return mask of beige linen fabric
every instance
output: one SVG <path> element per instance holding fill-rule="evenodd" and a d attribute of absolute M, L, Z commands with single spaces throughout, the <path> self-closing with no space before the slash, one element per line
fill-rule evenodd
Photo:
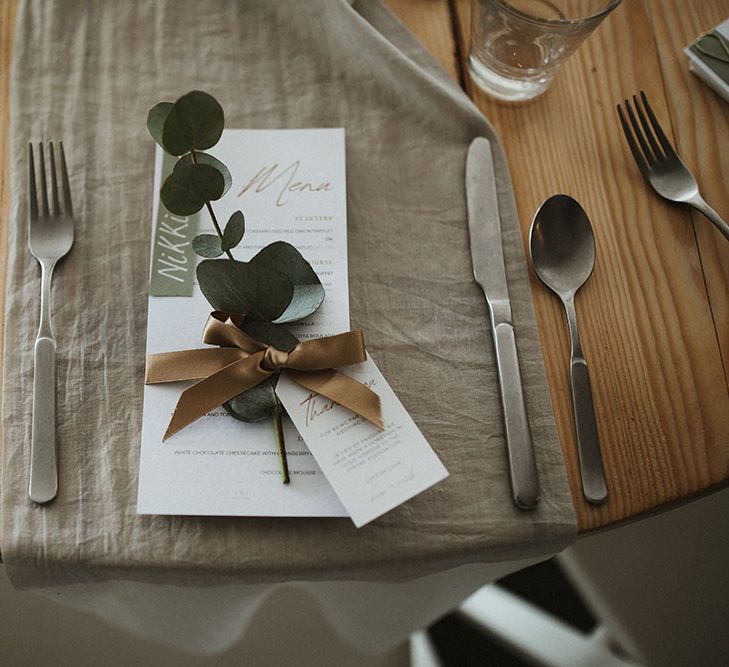
<path fill-rule="evenodd" d="M 58 593 L 62 601 L 93 610 L 126 627 L 197 650 L 216 650 L 237 638 L 245 624 L 245 616 L 274 585 L 299 580 L 327 606 L 342 633 L 368 637 L 369 645 L 387 646 L 444 611 L 477 586 L 522 564 L 509 561 L 546 558 L 575 538 L 575 517 L 549 402 L 517 216 L 505 157 L 490 125 L 409 33 L 377 2 L 310 1 L 140 0 L 135 2 L 27 0 L 19 9 L 12 83 L 11 198 L 3 385 L 2 554 L 15 586 Z M 353 327 L 364 329 L 369 351 L 450 472 L 450 478 L 359 531 L 347 520 L 137 516 L 135 510 L 142 403 L 154 144 L 145 128 L 146 111 L 159 100 L 172 100 L 194 88 L 208 90 L 223 103 L 228 127 L 263 128 L 345 126 L 347 147 L 350 290 Z M 39 269 L 27 250 L 26 159 L 27 141 L 64 139 L 78 224 L 76 246 L 56 271 L 53 310 L 58 343 L 58 427 L 61 483 L 58 498 L 46 507 L 32 505 L 27 496 L 34 338 L 38 319 Z M 465 154 L 471 138 L 480 135 L 490 138 L 495 156 L 506 260 L 523 376 L 542 489 L 542 502 L 535 512 L 520 512 L 511 502 L 496 374 L 484 300 L 471 275 L 464 186 Z M 206 629 L 191 622 L 197 611 L 210 619 Z"/>

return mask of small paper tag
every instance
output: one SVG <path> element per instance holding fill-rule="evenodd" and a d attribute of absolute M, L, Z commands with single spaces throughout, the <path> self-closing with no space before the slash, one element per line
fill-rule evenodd
<path fill-rule="evenodd" d="M 315 459 L 357 527 L 361 527 L 448 476 L 447 471 L 369 356 L 366 362 L 339 370 L 369 387 L 380 396 L 385 429 L 381 431 L 375 426 L 323 396 L 310 392 L 298 385 L 284 372 L 280 376 L 276 392 Z"/>

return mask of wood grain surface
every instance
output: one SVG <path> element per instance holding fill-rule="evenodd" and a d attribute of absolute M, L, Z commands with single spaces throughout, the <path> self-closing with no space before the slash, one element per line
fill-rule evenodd
<path fill-rule="evenodd" d="M 722 174 L 729 173 L 729 155 L 720 148 L 729 145 L 729 106 L 689 72 L 681 49 L 695 37 L 729 16 L 729 0 L 704 0 L 692 3 L 675 0 L 628 0 L 621 5 L 562 68 L 548 94 L 527 105 L 509 106 L 493 102 L 472 85 L 466 73 L 471 0 L 385 0 L 390 7 L 470 95 L 499 133 L 509 158 L 525 244 L 532 215 L 543 199 L 557 192 L 569 193 L 583 204 L 595 228 L 598 258 L 594 274 L 576 300 L 590 372 L 610 491 L 609 503 L 597 509 L 583 500 L 580 488 L 568 376 L 568 335 L 560 304 L 532 275 L 532 287 L 557 425 L 570 477 L 579 528 L 584 532 L 665 507 L 729 482 L 729 390 L 726 367 L 729 362 L 729 245 L 702 216 L 658 199 L 643 182 L 625 147 L 615 112 L 616 103 L 639 89 L 645 90 L 679 152 L 697 176 L 707 199 L 724 215 L 729 217 L 729 186 Z M 16 0 L 0 0 L 0 219 L 7 225 L 7 108 L 11 46 Z M 0 235 L 0 251 L 4 267 L 6 251 L 4 233 Z M 4 271 L 0 271 L 0 299 L 4 299 Z"/>
<path fill-rule="evenodd" d="M 386 4 L 390 9 L 412 32 L 455 80 L 459 80 L 460 62 L 457 50 L 458 44 L 451 29 L 452 13 L 448 0 L 386 0 Z"/>
<path fill-rule="evenodd" d="M 467 80 L 468 91 L 484 113 L 493 122 L 508 152 L 524 236 L 541 200 L 558 191 L 578 198 L 590 216 L 597 240 L 598 265 L 584 290 L 576 297 L 585 354 L 591 369 L 594 397 L 609 487 L 609 501 L 599 509 L 583 501 L 578 469 L 568 380 L 568 339 L 560 304 L 533 277 L 533 289 L 553 405 L 570 477 L 581 531 L 639 515 L 727 481 L 729 476 L 729 392 L 712 311 L 722 303 L 726 308 L 729 246 L 700 215 L 694 219 L 686 208 L 661 201 L 642 180 L 626 148 L 616 116 L 615 103 L 643 88 L 679 152 L 684 153 L 684 137 L 691 137 L 699 130 L 724 134 L 717 142 L 726 144 L 728 107 L 698 81 L 690 81 L 681 48 L 722 19 L 722 8 L 707 12 L 709 3 L 691 3 L 695 23 L 677 36 L 676 25 L 661 27 L 669 17 L 681 25 L 686 4 L 675 0 L 623 2 L 560 70 L 551 90 L 543 97 L 526 106 L 505 106 L 489 100 Z M 468 36 L 470 27 L 470 0 L 460 0 L 454 5 L 461 35 Z M 714 174 L 714 184 L 722 180 L 716 153 L 703 156 L 706 171 Z M 687 83 L 702 96 L 715 98 L 695 107 Z M 680 118 L 681 133 L 674 130 L 680 120 L 668 111 L 694 109 Z M 729 201 L 714 200 L 729 215 Z M 716 306 L 710 300 L 707 286 L 714 286 Z M 729 3 L 723 2 L 723 17 L 729 15 Z M 664 79 L 665 73 L 673 72 L 673 80 Z"/>
<path fill-rule="evenodd" d="M 659 0 L 653 0 L 649 6 L 656 39 L 662 46 L 658 54 L 672 123 L 682 157 L 699 181 L 705 198 L 726 218 L 729 214 L 729 182 L 725 176 L 729 171 L 729 154 L 725 151 L 729 138 L 729 107 L 718 94 L 705 85 L 684 66 L 683 59 L 675 57 L 686 44 L 702 33 L 729 17 L 729 3 L 725 0 L 703 0 L 699 3 L 664 3 Z M 729 264 L 725 240 L 700 214 L 692 213 L 694 225 L 719 347 L 721 352 L 725 376 L 729 366 Z"/>

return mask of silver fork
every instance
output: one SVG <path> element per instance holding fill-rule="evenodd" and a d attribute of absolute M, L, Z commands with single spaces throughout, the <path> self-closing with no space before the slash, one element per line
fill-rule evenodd
<path fill-rule="evenodd" d="M 696 180 L 677 154 L 659 124 L 644 92 L 640 91 L 640 102 L 637 96 L 633 94 L 633 106 L 627 98 L 623 103 L 628 117 L 619 103 L 617 108 L 623 130 L 630 149 L 641 173 L 659 195 L 673 202 L 685 203 L 693 207 L 705 215 L 729 241 L 729 226 L 711 206 L 701 196 Z"/>
<path fill-rule="evenodd" d="M 60 142 L 60 175 L 63 197 L 60 203 L 53 142 L 49 144 L 50 164 L 48 168 L 51 183 L 50 204 L 46 178 L 46 169 L 43 143 L 39 147 L 40 203 L 37 193 L 33 146 L 29 143 L 29 219 L 30 223 L 29 244 L 30 250 L 41 266 L 41 291 L 40 324 L 34 348 L 34 369 L 31 456 L 29 495 L 34 502 L 43 503 L 50 501 L 56 496 L 58 487 L 56 425 L 56 343 L 51 324 L 51 280 L 55 264 L 70 251 L 74 238 L 74 229 L 71 197 L 65 155 L 62 142 Z"/>

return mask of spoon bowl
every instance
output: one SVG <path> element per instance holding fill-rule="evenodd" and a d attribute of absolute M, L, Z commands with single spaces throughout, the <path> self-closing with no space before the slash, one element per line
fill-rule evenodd
<path fill-rule="evenodd" d="M 558 295 L 574 293 L 586 282 L 593 270 L 595 262 L 595 240 L 590 222 L 583 208 L 576 200 L 566 195 L 556 195 L 546 200 L 537 211 L 530 231 L 529 246 L 533 268 L 541 281 Z"/>
<path fill-rule="evenodd" d="M 595 262 L 595 241 L 591 225 L 586 213 L 579 203 L 567 195 L 555 195 L 544 202 L 535 215 L 530 231 L 529 250 L 534 271 L 544 284 L 557 294 L 565 307 L 571 343 L 570 373 L 576 436 L 583 493 L 588 501 L 598 504 L 606 500 L 607 492 L 587 362 L 582 353 L 574 301 L 576 293 L 592 273 Z"/>

